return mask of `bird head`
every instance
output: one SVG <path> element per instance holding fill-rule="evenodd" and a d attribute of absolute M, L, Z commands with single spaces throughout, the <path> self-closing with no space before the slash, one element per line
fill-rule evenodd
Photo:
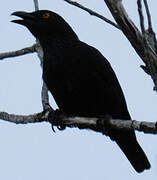
<path fill-rule="evenodd" d="M 18 11 L 11 14 L 14 15 L 21 18 L 22 19 L 14 20 L 12 22 L 20 24 L 26 26 L 33 35 L 38 39 L 42 41 L 43 38 L 48 37 L 49 39 L 58 38 L 68 38 L 73 37 L 77 38 L 77 36 L 70 26 L 68 24 L 62 17 L 55 13 L 47 10 L 38 10 L 40 11 L 29 12 L 31 13 L 20 11 Z"/>

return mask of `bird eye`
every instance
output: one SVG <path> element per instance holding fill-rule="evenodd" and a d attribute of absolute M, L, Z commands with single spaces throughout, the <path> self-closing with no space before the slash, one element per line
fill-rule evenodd
<path fill-rule="evenodd" d="M 48 13 L 44 13 L 43 16 L 43 18 L 46 19 L 50 18 L 50 13 L 46 12 Z"/>

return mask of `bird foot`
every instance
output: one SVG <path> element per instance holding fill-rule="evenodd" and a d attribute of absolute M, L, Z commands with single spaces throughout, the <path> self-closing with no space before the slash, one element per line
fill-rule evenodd
<path fill-rule="evenodd" d="M 112 119 L 112 117 L 111 116 L 107 114 L 107 115 L 104 116 L 99 118 L 97 122 L 98 127 L 101 128 L 103 134 L 104 134 L 108 136 L 109 136 L 111 127 L 110 126 L 110 119 Z"/>
<path fill-rule="evenodd" d="M 60 117 L 63 113 L 61 112 L 63 111 L 61 111 L 58 109 L 54 111 L 51 111 L 49 115 L 48 120 L 51 124 L 51 125 L 53 132 L 56 132 L 54 128 L 54 126 L 57 126 L 58 131 L 59 130 L 63 130 L 67 127 L 65 125 L 61 124 Z M 60 125 L 57 125 L 58 124 Z"/>

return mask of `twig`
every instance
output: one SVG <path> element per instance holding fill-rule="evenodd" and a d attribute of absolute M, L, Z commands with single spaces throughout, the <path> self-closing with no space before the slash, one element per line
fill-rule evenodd
<path fill-rule="evenodd" d="M 110 119 L 109 119 L 105 117 L 100 119 L 101 118 L 75 117 L 71 117 L 64 115 L 66 114 L 61 114 L 56 118 L 55 114 L 53 112 L 53 117 L 51 113 L 52 112 L 49 108 L 49 110 L 38 113 L 32 115 L 22 116 L 24 115 L 19 115 L 9 114 L 5 112 L 0 112 L 0 119 L 14 123 L 19 124 L 35 123 L 40 122 L 53 122 L 53 125 L 54 126 L 60 126 L 64 125 L 71 128 L 76 127 L 80 129 L 90 129 L 94 131 L 99 132 L 105 134 L 103 133 L 107 133 L 103 130 L 109 128 L 111 129 L 115 129 L 128 130 L 128 131 L 133 130 L 141 131 L 145 133 L 156 134 L 157 134 L 157 123 L 141 121 L 131 120 Z M 53 121 L 55 119 L 54 123 Z"/>
<path fill-rule="evenodd" d="M 144 0 L 144 3 L 147 15 L 148 21 L 148 27 L 149 31 L 152 31 L 152 27 L 151 16 L 150 14 L 148 5 L 147 0 Z"/>
<path fill-rule="evenodd" d="M 20 50 L 10 52 L 0 53 L 0 60 L 4 60 L 3 59 L 17 56 L 24 55 L 26 54 L 35 52 L 35 48 L 36 44 L 32 45 L 34 46 L 27 47 Z"/>
<path fill-rule="evenodd" d="M 34 0 L 35 11 L 39 10 L 39 5 L 38 0 Z"/>
<path fill-rule="evenodd" d="M 41 95 L 42 97 L 42 103 L 44 111 L 45 110 L 50 109 L 48 108 L 52 109 L 49 103 L 48 89 L 44 81 L 43 82 Z"/>
<path fill-rule="evenodd" d="M 137 0 L 138 8 L 139 15 L 140 19 L 140 23 L 141 29 L 143 36 L 145 33 L 144 20 L 144 18 L 142 10 L 142 5 L 141 0 Z"/>
<path fill-rule="evenodd" d="M 121 30 L 119 26 L 110 20 L 100 14 L 99 14 L 96 12 L 78 3 L 70 0 L 63 0 L 66 2 L 80 8 L 81 9 L 82 9 L 89 13 L 89 14 L 97 17 L 110 24 L 111 25 L 112 25 L 120 30 Z"/>

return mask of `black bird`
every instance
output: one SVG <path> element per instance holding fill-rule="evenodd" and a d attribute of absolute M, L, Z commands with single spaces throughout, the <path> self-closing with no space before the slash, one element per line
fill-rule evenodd
<path fill-rule="evenodd" d="M 41 10 L 29 13 L 19 11 L 12 14 L 23 19 L 13 20 L 13 22 L 26 26 L 33 35 L 39 40 L 44 52 L 43 74 L 43 78 L 47 85 L 49 90 L 52 94 L 60 110 L 70 115 L 88 117 L 92 117 L 103 116 L 107 114 L 111 115 L 115 119 L 119 119 L 130 120 L 131 118 L 129 114 L 124 96 L 122 90 L 115 74 L 110 64 L 104 56 L 95 48 L 79 40 L 76 34 L 66 21 L 62 17 L 55 13 L 47 10 Z M 146 169 L 150 169 L 150 164 L 144 152 L 138 143 L 134 131 L 129 131 L 111 130 L 109 133 L 110 138 L 116 142 L 137 172 L 141 172 Z"/>

